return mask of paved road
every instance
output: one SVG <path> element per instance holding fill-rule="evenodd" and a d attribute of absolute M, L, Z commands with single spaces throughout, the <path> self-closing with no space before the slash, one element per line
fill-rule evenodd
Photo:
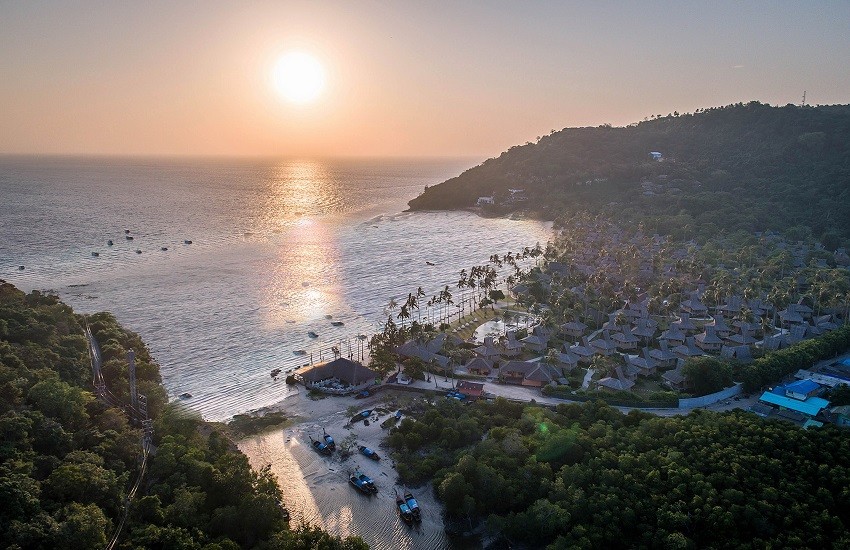
<path fill-rule="evenodd" d="M 484 382 L 484 391 L 495 396 L 520 401 L 529 402 L 534 401 L 541 404 L 554 405 L 565 403 L 579 403 L 579 401 L 573 401 L 543 396 L 539 389 L 514 385 L 496 383 L 491 377 Z M 737 402 L 733 397 L 699 409 L 718 411 L 726 411 L 736 409 L 748 409 L 758 400 L 758 394 L 747 398 L 740 397 Z M 415 380 L 408 386 L 426 390 L 438 390 L 449 391 L 457 381 L 441 376 L 435 377 L 431 374 L 430 381 Z M 638 408 L 636 409 L 662 416 L 688 415 L 695 408 Z M 628 412 L 637 408 L 614 406 L 622 412 Z"/>

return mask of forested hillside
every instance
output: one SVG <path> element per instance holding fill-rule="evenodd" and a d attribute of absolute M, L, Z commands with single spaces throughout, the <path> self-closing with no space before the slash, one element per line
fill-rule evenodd
<path fill-rule="evenodd" d="M 637 411 L 625 415 L 601 402 L 559 405 L 555 411 L 498 400 L 492 403 L 461 404 L 445 399 L 418 415 L 416 422 L 406 418 L 389 438 L 404 481 L 412 483 L 433 477 L 435 490 L 461 531 L 481 526 L 505 548 L 847 548 L 850 543 L 850 441 L 846 433 L 833 426 L 807 431 L 782 421 L 766 421 L 749 412 L 737 411 L 720 414 L 696 411 L 686 416 L 664 418 Z"/>
<path fill-rule="evenodd" d="M 808 228 L 830 248 L 850 240 L 850 106 L 778 107 L 752 102 L 680 115 L 676 113 L 624 127 L 568 128 L 542 137 L 535 143 L 517 146 L 450 180 L 430 188 L 409 203 L 412 210 L 451 209 L 474 206 L 478 196 L 496 196 L 495 214 L 524 209 L 540 212 L 551 218 L 582 211 L 609 214 L 625 221 L 637 221 L 662 232 L 690 225 L 691 236 L 729 230 L 761 231 L 767 229 Z M 529 200 L 511 202 L 509 188 L 526 190 Z M 664 159 L 655 162 L 648 153 L 661 152 Z"/>
<path fill-rule="evenodd" d="M 27 295 L 0 280 L 0 524 L 0 547 L 14 549 L 71 549 L 104 548 L 122 516 L 129 488 L 138 476 L 142 446 L 140 430 L 129 424 L 123 410 L 106 406 L 91 394 L 91 371 L 82 318 L 55 297 L 35 292 Z M 274 477 L 267 471 L 253 472 L 246 459 L 226 438 L 198 419 L 167 404 L 158 369 L 139 337 L 121 328 L 109 313 L 89 316 L 89 323 L 102 348 L 107 386 L 123 402 L 128 392 L 125 350 L 135 349 L 139 391 L 148 397 L 150 412 L 155 421 L 154 450 L 116 549 L 172 549 L 301 548 L 362 549 L 367 547 L 358 539 L 341 540 L 309 526 L 290 530 L 281 514 L 281 495 Z"/>

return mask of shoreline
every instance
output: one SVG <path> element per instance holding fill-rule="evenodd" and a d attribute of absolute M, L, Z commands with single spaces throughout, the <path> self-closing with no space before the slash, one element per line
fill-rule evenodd
<path fill-rule="evenodd" d="M 300 386 L 297 392 L 273 405 L 254 412 L 283 412 L 292 424 L 242 438 L 235 442 L 240 451 L 244 453 L 255 471 L 268 466 L 276 476 L 283 495 L 283 500 L 292 515 L 291 525 L 308 522 L 339 536 L 357 535 L 362 537 L 371 548 L 388 550 L 396 548 L 422 549 L 451 548 L 442 518 L 443 507 L 435 498 L 430 483 L 416 488 L 410 487 L 423 509 L 422 525 L 408 526 L 399 518 L 395 508 L 394 489 L 402 490 L 393 461 L 381 445 L 388 432 L 379 424 L 419 396 L 382 392 L 365 399 L 356 399 L 352 396 L 333 396 L 317 399 L 310 399 Z M 356 451 L 348 459 L 341 459 L 338 450 L 329 457 L 320 455 L 311 448 L 309 438 L 320 439 L 324 430 L 334 438 L 339 448 L 345 438 L 356 435 L 357 445 L 364 445 L 378 452 L 382 457 L 380 461 L 369 460 Z M 348 472 L 357 470 L 370 476 L 379 488 L 378 495 L 370 497 L 362 495 L 348 484 Z M 357 411 L 382 409 L 377 422 L 349 424 L 350 412 L 355 406 Z"/>

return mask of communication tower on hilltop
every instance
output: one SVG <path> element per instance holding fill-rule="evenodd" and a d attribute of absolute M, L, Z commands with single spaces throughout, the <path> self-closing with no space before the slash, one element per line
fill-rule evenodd
<path fill-rule="evenodd" d="M 806 104 L 806 92 L 804 89 L 804 93 L 803 93 L 801 106 L 804 107 Z"/>

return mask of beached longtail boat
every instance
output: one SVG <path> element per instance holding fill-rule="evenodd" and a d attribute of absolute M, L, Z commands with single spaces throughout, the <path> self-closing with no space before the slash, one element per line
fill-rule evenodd
<path fill-rule="evenodd" d="M 335 450 L 336 446 L 335 442 L 333 438 L 333 437 L 326 433 L 326 432 L 323 428 L 323 438 L 325 443 L 332 451 Z"/>
<path fill-rule="evenodd" d="M 310 440 L 313 447 L 317 452 L 324 455 L 328 455 L 332 454 L 332 450 L 326 444 L 319 441 L 315 440 L 310 435 Z"/>
<path fill-rule="evenodd" d="M 374 483 L 373 479 L 359 471 L 356 471 L 354 475 L 356 476 L 371 493 L 377 494 L 378 489 Z"/>
<path fill-rule="evenodd" d="M 415 498 L 411 492 L 407 490 L 404 495 L 404 499 L 410 510 L 414 521 L 421 522 L 421 510 Z"/>
<path fill-rule="evenodd" d="M 409 507 L 402 496 L 400 496 L 396 489 L 395 493 L 397 510 L 398 510 L 400 516 L 405 522 L 410 523 L 413 521 L 413 515 Z"/>
<path fill-rule="evenodd" d="M 359 422 L 369 418 L 372 414 L 372 410 L 366 410 L 357 414 L 351 418 L 350 422 L 353 423 Z"/>
<path fill-rule="evenodd" d="M 367 447 L 363 446 L 359 446 L 360 452 L 365 456 L 373 460 L 378 461 L 380 460 L 380 456 L 374 451 Z"/>
<path fill-rule="evenodd" d="M 364 494 L 371 495 L 372 491 L 360 477 L 353 473 L 349 475 L 349 483 L 357 489 Z"/>

